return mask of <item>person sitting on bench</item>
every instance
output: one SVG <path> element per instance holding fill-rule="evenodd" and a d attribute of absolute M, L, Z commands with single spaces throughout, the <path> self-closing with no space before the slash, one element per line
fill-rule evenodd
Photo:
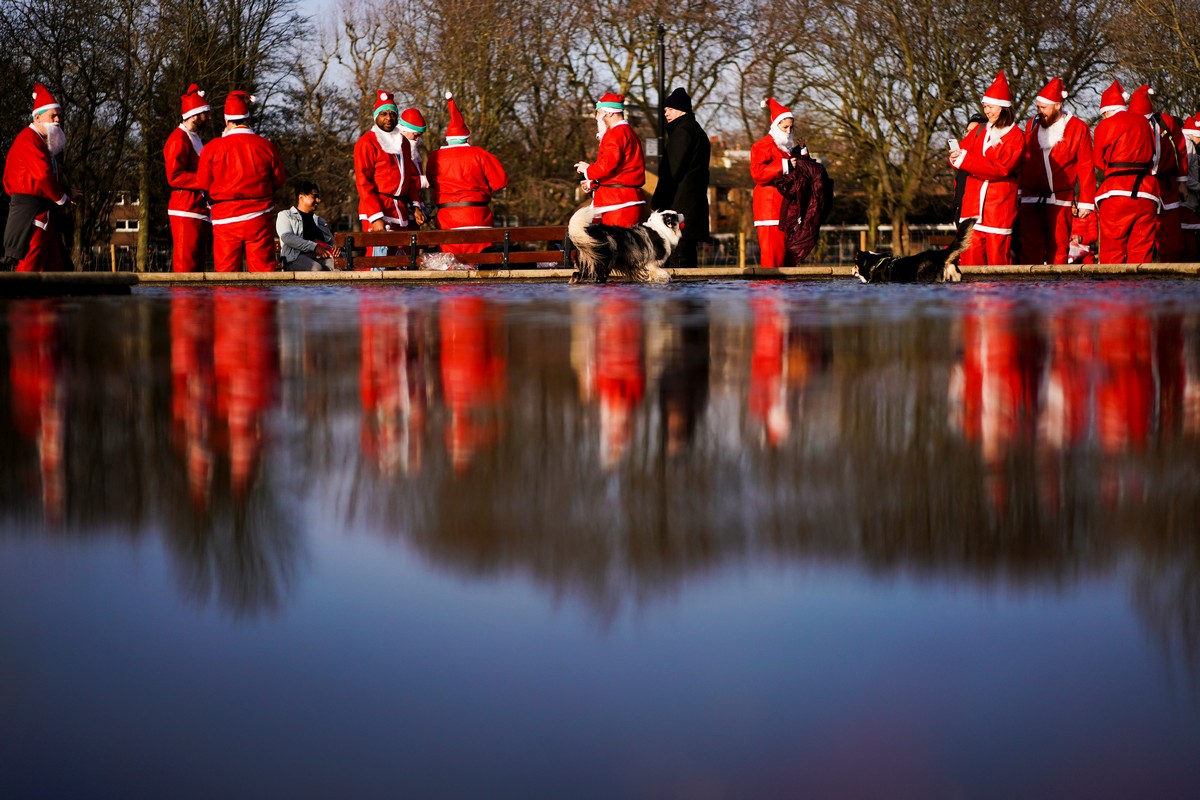
<path fill-rule="evenodd" d="M 320 188 L 311 181 L 299 180 L 294 185 L 296 200 L 293 206 L 277 214 L 276 231 L 280 240 L 284 271 L 313 271 L 334 270 L 333 259 L 341 254 L 341 249 L 334 246 L 334 237 L 325 219 L 314 212 L 320 201 Z"/>

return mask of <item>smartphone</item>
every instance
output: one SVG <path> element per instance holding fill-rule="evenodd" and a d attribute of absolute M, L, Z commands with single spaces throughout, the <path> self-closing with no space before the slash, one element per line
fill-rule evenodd
<path fill-rule="evenodd" d="M 955 151 L 959 149 L 959 144 L 958 140 L 950 136 L 947 140 L 948 147 L 951 152 Z"/>

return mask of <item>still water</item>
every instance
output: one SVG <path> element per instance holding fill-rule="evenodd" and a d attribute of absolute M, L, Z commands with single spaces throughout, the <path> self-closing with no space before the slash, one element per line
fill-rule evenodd
<path fill-rule="evenodd" d="M 0 301 L 0 798 L 459 797 L 585 798 L 906 797 L 1198 797 L 1200 775 L 1200 281 L 1093 281 L 865 287 L 851 283 L 711 283 L 658 288 L 538 286 L 141 290 L 131 298 Z"/>

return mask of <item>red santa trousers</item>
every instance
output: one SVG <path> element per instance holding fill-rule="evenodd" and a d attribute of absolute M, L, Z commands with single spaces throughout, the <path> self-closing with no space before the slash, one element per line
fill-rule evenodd
<path fill-rule="evenodd" d="M 1099 261 L 1103 264 L 1134 263 L 1146 263 L 1154 260 L 1158 221 L 1156 201 L 1148 198 L 1131 198 L 1120 195 L 1113 195 L 1101 201 L 1099 224 L 1100 241 L 1099 250 Z"/>
<path fill-rule="evenodd" d="M 31 272 L 62 271 L 61 252 L 56 231 L 47 213 L 36 217 L 28 251 L 15 268 L 17 272 Z"/>
<path fill-rule="evenodd" d="M 1181 222 L 1181 211 L 1180 206 L 1169 209 L 1163 209 L 1158 218 L 1158 229 L 1156 237 L 1158 257 L 1160 262 L 1177 263 L 1186 261 L 1186 248 Z"/>
<path fill-rule="evenodd" d="M 1002 234 L 982 233 L 977 229 L 973 232 L 971 246 L 961 254 L 959 261 L 960 266 L 1003 265 L 1011 264 L 1011 234 Z"/>
<path fill-rule="evenodd" d="M 449 230 L 480 228 L 491 228 L 493 224 L 493 215 L 489 207 L 483 206 L 456 206 L 440 208 L 437 215 L 438 229 Z M 441 244 L 440 249 L 445 252 L 458 254 L 482 253 L 488 246 L 487 242 L 475 244 Z"/>
<path fill-rule="evenodd" d="M 205 220 L 171 214 L 169 218 L 173 247 L 172 266 L 174 272 L 200 272 L 204 247 L 209 235 L 208 228 L 210 223 Z"/>
<path fill-rule="evenodd" d="M 787 266 L 788 255 L 783 232 L 776 224 L 756 226 L 760 251 L 760 265 L 764 268 L 778 268 Z"/>
<path fill-rule="evenodd" d="M 1018 208 L 1018 236 L 1019 264 L 1067 264 L 1072 218 L 1071 207 L 1044 203 L 1019 203 Z"/>
<path fill-rule="evenodd" d="M 260 215 L 246 220 L 222 224 L 215 220 L 213 226 L 213 253 L 214 267 L 217 272 L 239 272 L 244 252 L 248 272 L 267 272 L 274 271 L 276 264 L 274 253 L 273 227 L 270 215 Z"/>
<path fill-rule="evenodd" d="M 633 205 L 606 212 L 600 216 L 602 224 L 624 227 L 632 227 L 648 219 L 648 208 L 645 202 L 637 205 Z"/>

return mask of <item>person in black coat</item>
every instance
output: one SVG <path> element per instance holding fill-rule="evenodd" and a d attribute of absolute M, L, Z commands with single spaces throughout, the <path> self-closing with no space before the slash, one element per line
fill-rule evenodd
<path fill-rule="evenodd" d="M 709 239 L 709 208 L 708 201 L 710 142 L 708 136 L 696 120 L 692 111 L 691 99 L 683 88 L 676 88 L 663 103 L 666 120 L 666 142 L 659 166 L 658 184 L 651 201 L 656 210 L 673 210 L 684 214 L 684 225 L 680 242 L 668 263 L 672 267 L 697 267 L 697 243 Z"/>

